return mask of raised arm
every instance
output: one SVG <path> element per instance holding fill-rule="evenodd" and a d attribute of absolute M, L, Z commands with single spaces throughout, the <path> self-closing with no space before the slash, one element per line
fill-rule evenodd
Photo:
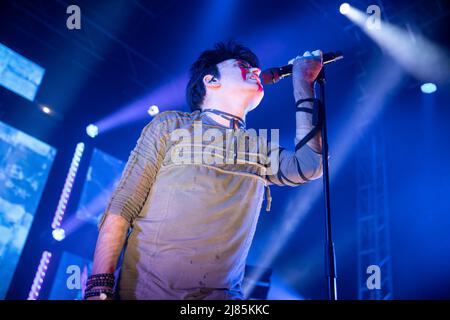
<path fill-rule="evenodd" d="M 312 53 L 307 52 L 301 57 L 295 58 L 293 62 L 293 78 L 294 97 L 297 105 L 296 120 L 295 151 L 290 151 L 275 145 L 270 146 L 271 152 L 278 152 L 278 159 L 279 163 L 277 171 L 267 176 L 267 180 L 272 184 L 294 186 L 302 184 L 312 180 L 319 179 L 322 175 L 322 160 L 321 153 L 322 147 L 321 136 L 319 128 L 313 125 L 313 116 L 318 106 L 311 101 L 314 96 L 313 84 L 322 67 L 322 53 L 318 50 Z"/>

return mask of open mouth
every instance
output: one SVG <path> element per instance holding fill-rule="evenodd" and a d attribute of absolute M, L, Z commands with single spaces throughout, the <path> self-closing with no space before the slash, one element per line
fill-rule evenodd
<path fill-rule="evenodd" d="M 262 91 L 263 91 L 263 86 L 261 81 L 258 75 L 254 74 L 250 74 L 252 75 L 248 76 L 247 80 L 253 79 L 256 84 L 257 84 L 259 89 L 257 90 Z"/>
<path fill-rule="evenodd" d="M 260 82 L 260 81 L 259 77 L 253 74 L 254 75 L 249 76 L 248 79 L 252 79 L 256 81 Z"/>

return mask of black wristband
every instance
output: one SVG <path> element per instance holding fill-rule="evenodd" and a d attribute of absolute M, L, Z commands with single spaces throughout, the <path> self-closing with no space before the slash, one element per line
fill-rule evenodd
<path fill-rule="evenodd" d="M 304 99 L 299 99 L 296 103 L 296 111 L 299 112 L 306 112 L 312 114 L 312 124 L 314 127 L 321 126 L 321 122 L 322 118 L 321 113 L 321 103 L 320 99 L 314 98 L 308 98 Z M 304 102 L 313 102 L 315 107 L 311 108 L 299 107 L 299 105 Z"/>
<path fill-rule="evenodd" d="M 301 103 L 308 102 L 313 102 L 313 103 L 317 101 L 318 103 L 319 99 L 315 98 L 307 98 L 305 99 L 299 99 L 297 102 L 296 100 L 296 105 L 297 109 L 298 107 Z"/>

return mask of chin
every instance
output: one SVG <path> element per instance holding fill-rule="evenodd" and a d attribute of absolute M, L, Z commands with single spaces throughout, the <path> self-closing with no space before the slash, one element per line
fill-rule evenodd
<path fill-rule="evenodd" d="M 256 93 L 252 102 L 247 110 L 247 112 L 251 111 L 257 108 L 262 100 L 264 96 L 264 91 L 262 90 Z"/>

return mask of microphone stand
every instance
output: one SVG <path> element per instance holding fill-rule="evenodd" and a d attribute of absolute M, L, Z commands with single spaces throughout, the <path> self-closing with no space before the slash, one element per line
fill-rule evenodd
<path fill-rule="evenodd" d="M 319 123 L 321 126 L 322 148 L 323 181 L 323 189 L 325 200 L 325 267 L 327 280 L 328 296 L 328 300 L 337 300 L 336 275 L 336 262 L 334 246 L 332 238 L 331 216 L 330 209 L 330 188 L 329 177 L 328 154 L 328 142 L 326 122 L 325 93 L 325 86 L 326 80 L 323 66 L 316 80 L 314 88 L 315 98 L 319 99 L 320 103 L 318 103 L 319 110 Z"/>

